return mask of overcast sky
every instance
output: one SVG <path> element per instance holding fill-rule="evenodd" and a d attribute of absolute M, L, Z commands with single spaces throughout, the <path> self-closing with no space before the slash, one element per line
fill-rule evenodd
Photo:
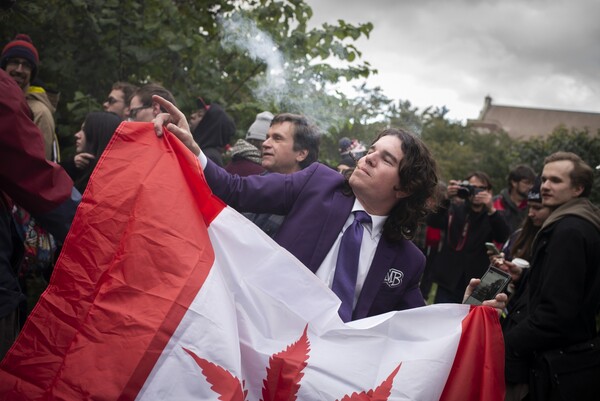
<path fill-rule="evenodd" d="M 380 72 L 367 80 L 370 87 L 380 86 L 388 98 L 408 100 L 421 109 L 430 106 L 446 106 L 450 111 L 448 116 L 453 119 L 477 118 L 487 95 L 491 96 L 494 104 L 553 109 L 600 112 L 600 0 L 306 0 L 313 10 L 312 24 L 335 23 L 340 18 L 350 23 L 373 22 L 374 28 L 369 39 L 361 39 L 357 46 L 363 53 L 363 58 Z"/>

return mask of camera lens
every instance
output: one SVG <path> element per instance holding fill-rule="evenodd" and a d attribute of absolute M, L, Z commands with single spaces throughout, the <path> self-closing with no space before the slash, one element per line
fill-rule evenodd
<path fill-rule="evenodd" d="M 471 194 L 468 188 L 461 186 L 457 191 L 457 195 L 458 197 L 463 199 L 467 199 Z"/>

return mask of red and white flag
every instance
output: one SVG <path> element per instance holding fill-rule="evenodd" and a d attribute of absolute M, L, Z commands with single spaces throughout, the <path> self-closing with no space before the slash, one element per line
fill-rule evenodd
<path fill-rule="evenodd" d="M 48 288 L 33 311 L 15 345 L 0 364 L 0 400 L 226 400 L 230 401 L 337 400 L 422 400 L 501 401 L 504 397 L 504 360 L 502 336 L 495 310 L 464 305 L 436 305 L 383 315 L 344 324 L 337 315 L 339 300 L 315 275 L 243 217 L 212 195 L 196 158 L 171 134 L 156 138 L 150 124 L 125 123 L 120 126 L 91 178 Z"/>

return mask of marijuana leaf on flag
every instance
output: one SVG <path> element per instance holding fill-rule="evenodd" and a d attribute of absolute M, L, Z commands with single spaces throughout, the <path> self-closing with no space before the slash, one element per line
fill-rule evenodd
<path fill-rule="evenodd" d="M 303 370 L 307 365 L 310 350 L 306 327 L 299 340 L 288 346 L 286 350 L 277 353 L 270 357 L 267 369 L 267 378 L 263 381 L 262 397 L 260 401 L 296 401 L 296 395 L 299 388 Z M 212 390 L 219 394 L 219 400 L 238 401 L 247 401 L 247 390 L 244 390 L 244 382 L 236 378 L 225 369 L 198 356 L 192 351 L 185 349 L 193 358 L 200 367 Z M 340 401 L 387 401 L 391 393 L 394 378 L 400 369 L 401 364 L 396 368 L 383 383 L 375 389 L 344 396 Z"/>

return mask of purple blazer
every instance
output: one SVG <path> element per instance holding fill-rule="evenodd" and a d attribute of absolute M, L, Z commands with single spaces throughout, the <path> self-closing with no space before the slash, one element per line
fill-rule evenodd
<path fill-rule="evenodd" d="M 297 173 L 285 175 L 273 173 L 265 175 L 242 177 L 230 174 L 209 160 L 204 172 L 212 191 L 226 203 L 241 212 L 270 213 L 285 215 L 285 219 L 275 238 L 276 242 L 290 252 L 314 273 L 319 267 L 332 246 L 351 212 L 356 197 L 342 193 L 346 182 L 341 174 L 317 162 Z M 425 266 L 425 256 L 409 239 L 394 244 L 381 237 L 353 314 L 354 320 L 391 311 L 408 309 L 426 305 L 419 289 L 419 282 Z"/>

